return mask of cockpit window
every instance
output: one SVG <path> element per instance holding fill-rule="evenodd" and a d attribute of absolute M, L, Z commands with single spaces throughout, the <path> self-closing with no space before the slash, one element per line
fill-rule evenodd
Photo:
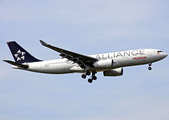
<path fill-rule="evenodd" d="M 164 52 L 162 51 L 156 51 L 159 53 Z"/>

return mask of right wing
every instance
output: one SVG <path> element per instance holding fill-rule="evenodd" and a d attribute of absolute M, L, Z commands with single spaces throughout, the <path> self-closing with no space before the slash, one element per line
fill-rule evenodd
<path fill-rule="evenodd" d="M 40 41 L 43 46 L 44 46 L 54 50 L 62 54 L 59 55 L 64 58 L 68 58 L 67 59 L 72 61 L 78 64 L 79 64 L 80 67 L 83 68 L 93 67 L 93 63 L 99 60 L 96 60 L 98 59 L 88 56 L 73 52 L 67 50 L 57 47 L 50 45 L 41 40 Z"/>

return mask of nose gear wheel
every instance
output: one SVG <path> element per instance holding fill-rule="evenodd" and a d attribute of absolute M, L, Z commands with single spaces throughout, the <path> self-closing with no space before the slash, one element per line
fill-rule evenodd
<path fill-rule="evenodd" d="M 149 63 L 149 65 L 148 70 L 152 70 L 152 66 L 151 68 L 152 64 L 153 63 Z"/>

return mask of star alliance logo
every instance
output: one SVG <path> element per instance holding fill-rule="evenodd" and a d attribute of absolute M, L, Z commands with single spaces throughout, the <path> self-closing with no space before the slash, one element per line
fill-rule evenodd
<path fill-rule="evenodd" d="M 25 60 L 25 56 L 23 55 L 27 54 L 25 52 L 21 52 L 21 50 L 18 50 L 17 54 L 14 54 L 15 58 L 16 56 L 17 61 L 24 60 Z"/>

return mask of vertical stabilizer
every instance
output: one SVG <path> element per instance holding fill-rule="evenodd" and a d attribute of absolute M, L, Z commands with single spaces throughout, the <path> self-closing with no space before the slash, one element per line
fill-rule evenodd
<path fill-rule="evenodd" d="M 12 42 L 7 42 L 8 45 L 15 61 L 15 62 L 19 63 L 23 63 L 27 62 L 25 63 L 32 62 L 36 62 L 41 60 L 38 60 L 38 59 L 34 57 L 23 48 L 18 44 L 14 41 L 10 41 Z"/>

